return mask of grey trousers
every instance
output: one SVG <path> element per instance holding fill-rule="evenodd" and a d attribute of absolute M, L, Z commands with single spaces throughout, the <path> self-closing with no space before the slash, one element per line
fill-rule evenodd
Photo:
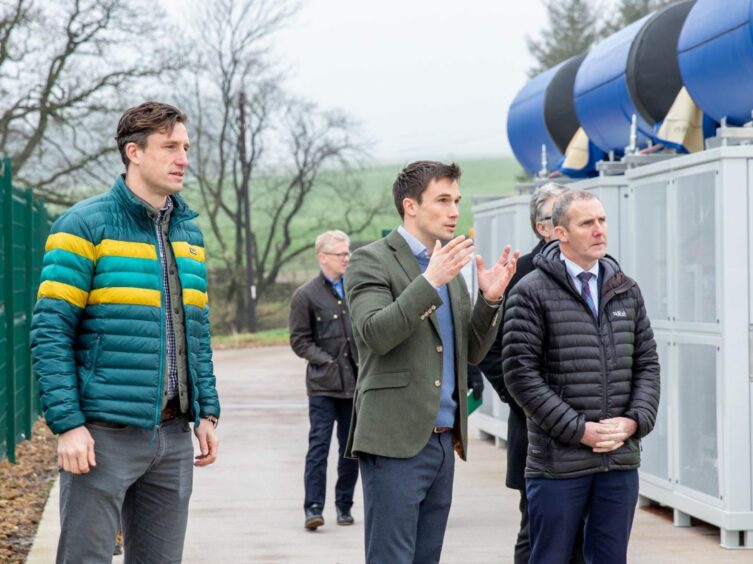
<path fill-rule="evenodd" d="M 193 447 L 189 423 L 175 419 L 159 426 L 156 431 L 133 427 L 113 428 L 91 423 L 86 424 L 95 442 L 96 465 L 89 473 L 77 475 L 61 471 L 60 480 L 60 506 L 61 528 L 57 557 L 57 564 L 97 564 L 110 563 L 122 510 L 125 564 L 181 563 L 193 477 Z"/>
<path fill-rule="evenodd" d="M 439 562 L 452 499 L 454 472 L 454 456 L 452 431 L 440 434 L 432 434 L 426 446 L 414 457 L 405 459 L 359 454 L 359 460 L 364 496 L 365 524 L 365 547 L 367 564 L 435 564 Z"/>

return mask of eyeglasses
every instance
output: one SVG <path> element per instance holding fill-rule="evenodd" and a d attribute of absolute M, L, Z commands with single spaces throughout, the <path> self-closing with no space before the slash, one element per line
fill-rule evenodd
<path fill-rule="evenodd" d="M 552 219 L 552 216 L 547 216 L 538 219 L 538 222 L 543 222 L 548 221 Z"/>
<path fill-rule="evenodd" d="M 350 252 L 339 253 L 323 252 L 322 250 L 322 254 L 334 256 L 342 260 L 343 259 L 351 256 Z"/>

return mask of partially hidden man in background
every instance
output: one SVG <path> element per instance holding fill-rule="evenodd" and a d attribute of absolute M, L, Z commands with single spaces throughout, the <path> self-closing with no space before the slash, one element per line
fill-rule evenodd
<path fill-rule="evenodd" d="M 218 442 L 214 430 L 220 410 L 213 371 L 203 238 L 192 212 L 181 197 L 189 145 L 185 114 L 168 104 L 149 102 L 125 111 L 117 127 L 117 144 L 127 172 L 118 176 L 109 192 L 77 204 L 55 221 L 47 241 L 40 288 L 32 325 L 32 353 L 47 424 L 58 437 L 61 531 L 56 562 L 76 564 L 111 561 L 121 510 L 125 544 L 125 562 L 181 562 L 192 485 L 193 457 L 190 422 L 201 448 L 194 465 L 203 467 L 216 461 Z"/>
<path fill-rule="evenodd" d="M 607 254 L 607 220 L 602 204 L 590 191 L 570 190 L 555 201 L 552 217 L 558 241 L 551 241 L 533 260 L 535 270 L 520 281 L 510 293 L 505 312 L 503 343 L 503 368 L 506 387 L 527 416 L 529 445 L 525 472 L 532 564 L 563 564 L 568 561 L 577 531 L 585 520 L 583 552 L 587 564 L 626 563 L 628 541 L 637 501 L 640 442 L 654 427 L 659 402 L 660 374 L 656 346 L 642 296 L 636 282 L 624 274 L 615 260 Z"/>
<path fill-rule="evenodd" d="M 420 160 L 403 168 L 393 186 L 393 196 L 403 224 L 386 237 L 355 251 L 344 280 L 361 363 L 347 453 L 358 458 L 364 493 L 366 562 L 370 564 L 439 563 L 452 495 L 455 451 L 465 460 L 467 449 L 467 362 L 477 363 L 484 357 L 496 333 L 503 293 L 514 273 L 518 254 L 511 256 L 509 245 L 497 263 L 486 269 L 481 257 L 477 257 L 479 294 L 474 307 L 460 272 L 473 258 L 473 241 L 462 236 L 453 238 L 458 224 L 460 195 L 458 166 Z"/>
<path fill-rule="evenodd" d="M 519 507 L 521 515 L 520 526 L 514 549 L 514 564 L 528 564 L 531 550 L 528 526 L 528 504 L 526 495 L 524 474 L 528 445 L 526 417 L 522 409 L 510 395 L 505 386 L 502 369 L 502 339 L 504 332 L 504 323 L 501 323 L 497 336 L 488 354 L 479 366 L 502 401 L 509 405 L 506 451 L 507 455 L 506 486 L 519 491 L 520 497 Z M 537 188 L 530 201 L 530 220 L 532 229 L 539 241 L 531 252 L 520 257 L 515 274 L 506 291 L 506 297 L 521 279 L 534 270 L 533 259 L 549 242 L 556 238 L 552 217 L 552 209 L 557 198 L 569 190 L 564 186 L 551 182 Z M 583 562 L 582 549 L 582 528 L 580 528 L 574 544 L 570 563 L 579 564 Z"/>
<path fill-rule="evenodd" d="M 358 372 L 358 358 L 344 291 L 344 274 L 350 258 L 349 238 L 343 231 L 335 230 L 323 233 L 316 238 L 315 249 L 321 271 L 315 278 L 297 289 L 292 298 L 289 322 L 291 347 L 295 353 L 308 361 L 306 371 L 306 386 L 309 399 L 309 443 L 304 472 L 305 497 L 304 501 L 305 527 L 313 531 L 324 524 L 323 510 L 326 496 L 327 459 L 334 425 L 337 424 L 338 454 L 337 464 L 338 476 L 335 492 L 336 521 L 338 525 L 353 525 L 351 509 L 358 472 L 358 462 L 344 457 L 353 406 L 353 396 Z"/>

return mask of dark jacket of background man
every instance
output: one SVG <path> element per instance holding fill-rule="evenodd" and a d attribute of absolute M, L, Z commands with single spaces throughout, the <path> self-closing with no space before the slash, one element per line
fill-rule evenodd
<path fill-rule="evenodd" d="M 527 438 L 526 417 L 522 409 L 510 396 L 504 382 L 502 367 L 502 339 L 504 332 L 504 322 L 500 327 L 496 338 L 486 357 L 479 365 L 487 379 L 499 396 L 501 400 L 508 404 L 510 411 L 508 419 L 507 442 L 506 450 L 507 454 L 506 486 L 512 489 L 525 490 L 524 472 L 525 468 L 528 442 Z M 533 261 L 534 256 L 540 252 L 544 245 L 542 240 L 529 253 L 520 257 L 515 274 L 511 281 L 506 293 L 506 297 L 519 281 L 525 276 L 534 270 Z"/>
<path fill-rule="evenodd" d="M 317 277 L 300 287 L 294 294 L 290 315 L 290 340 L 293 351 L 299 356 L 307 360 L 306 379 L 307 392 L 309 396 L 323 395 L 342 398 L 353 398 L 357 372 L 358 354 L 353 338 L 351 323 L 347 305 L 344 299 L 339 297 L 321 272 Z"/>

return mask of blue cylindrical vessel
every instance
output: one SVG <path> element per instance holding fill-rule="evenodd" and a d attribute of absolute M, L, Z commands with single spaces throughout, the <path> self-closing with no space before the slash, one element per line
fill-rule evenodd
<path fill-rule="evenodd" d="M 678 42 L 678 53 L 680 69 L 683 80 L 692 98 L 704 112 L 717 122 L 726 116 L 730 124 L 739 125 L 751 120 L 753 108 L 753 25 L 752 20 L 753 0 L 698 0 L 687 18 Z"/>
<path fill-rule="evenodd" d="M 620 154 L 629 143 L 632 114 L 637 116 L 638 134 L 638 144 L 645 144 L 651 133 L 651 127 L 641 115 L 631 97 L 626 74 L 627 64 L 632 42 L 651 15 L 648 15 L 594 45 L 581 65 L 575 80 L 574 93 L 575 108 L 580 122 L 592 142 L 605 152 L 614 151 Z"/>
<path fill-rule="evenodd" d="M 547 88 L 558 71 L 567 62 L 563 62 L 531 79 L 520 91 L 515 98 L 508 111 L 507 130 L 509 142 L 516 158 L 528 174 L 533 175 L 541 169 L 541 147 L 545 144 L 547 152 L 547 168 L 549 172 L 556 170 L 558 163 L 563 156 L 546 128 L 544 113 L 544 105 Z"/>

